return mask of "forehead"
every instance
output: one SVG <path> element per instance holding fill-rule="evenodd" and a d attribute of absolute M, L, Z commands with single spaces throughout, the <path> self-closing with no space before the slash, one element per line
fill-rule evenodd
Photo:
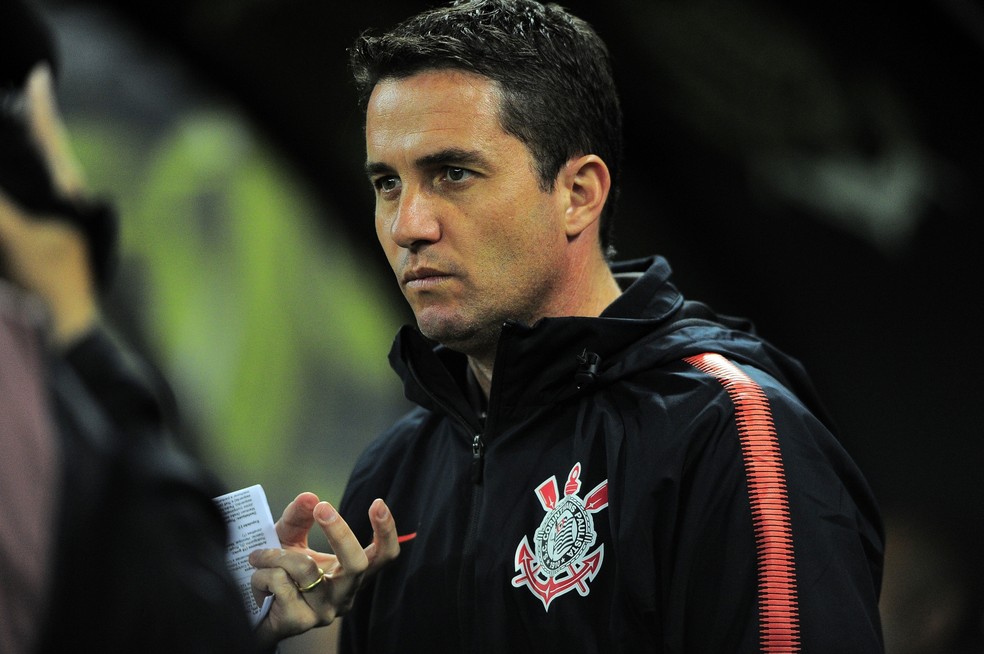
<path fill-rule="evenodd" d="M 392 148 L 443 147 L 480 147 L 492 140 L 509 136 L 502 130 L 499 120 L 501 93 L 498 83 L 483 76 L 468 72 L 452 70 L 428 70 L 403 78 L 384 78 L 376 85 L 369 99 L 366 116 L 366 140 L 369 153 Z"/>

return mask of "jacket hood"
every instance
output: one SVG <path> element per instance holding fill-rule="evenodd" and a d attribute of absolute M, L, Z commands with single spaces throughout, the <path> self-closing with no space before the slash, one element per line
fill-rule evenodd
<path fill-rule="evenodd" d="M 687 301 L 670 280 L 672 272 L 667 261 L 661 256 L 612 264 L 612 270 L 625 291 L 598 317 L 544 318 L 531 327 L 510 321 L 503 326 L 494 367 L 493 402 L 498 394 L 503 405 L 547 405 L 615 383 L 627 376 L 696 354 L 714 352 L 769 373 L 792 390 L 820 416 L 827 416 L 801 364 L 756 335 L 753 325 L 744 319 L 721 315 L 700 302 Z M 406 326 L 398 334 L 389 356 L 392 367 L 402 377 L 407 398 L 429 410 L 442 409 L 473 423 L 471 406 L 464 393 L 466 358 L 426 339 L 414 327 Z"/>

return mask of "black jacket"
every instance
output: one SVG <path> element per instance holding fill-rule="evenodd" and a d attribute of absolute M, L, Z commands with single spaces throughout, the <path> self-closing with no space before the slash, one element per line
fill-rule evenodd
<path fill-rule="evenodd" d="M 715 315 L 703 305 L 687 302 L 670 282 L 670 266 L 661 258 L 616 265 L 615 273 L 636 280 L 599 318 L 549 318 L 532 327 L 507 323 L 499 343 L 486 419 L 470 388 L 463 356 L 432 345 L 413 329 L 403 328 L 395 343 L 390 361 L 404 380 L 407 397 L 420 405 L 366 449 L 354 471 L 340 509 L 364 543 L 372 538 L 365 510 L 376 496 L 387 500 L 404 540 L 399 558 L 370 581 L 343 622 L 343 650 L 390 652 L 751 652 L 756 651 L 881 652 L 878 602 L 884 541 L 878 511 L 865 480 L 838 442 L 801 366 L 753 334 L 748 324 Z"/>
<path fill-rule="evenodd" d="M 212 499 L 227 490 L 195 459 L 177 445 L 167 419 L 169 387 L 102 329 L 96 329 L 61 357 L 51 357 L 47 382 L 63 460 L 60 510 L 52 519 L 57 544 L 48 591 L 48 618 L 41 627 L 36 653 L 79 651 L 207 654 L 249 654 L 259 651 L 238 588 L 227 569 L 225 559 L 227 537 L 225 521 Z"/>

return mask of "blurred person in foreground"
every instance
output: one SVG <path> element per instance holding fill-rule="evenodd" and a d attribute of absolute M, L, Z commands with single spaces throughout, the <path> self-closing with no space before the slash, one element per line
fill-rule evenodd
<path fill-rule="evenodd" d="M 622 145 L 620 108 L 606 46 L 588 25 L 559 7 L 526 0 L 477 0 L 425 11 L 380 36 L 363 35 L 350 51 L 352 67 L 365 101 L 366 174 L 376 193 L 376 234 L 418 323 L 398 334 L 389 359 L 418 406 L 367 448 L 353 472 L 338 511 L 309 492 L 289 504 L 277 526 L 284 549 L 254 551 L 254 592 L 276 596 L 260 633 L 270 641 L 342 618 L 341 649 L 347 652 L 865 652 L 883 651 L 878 605 L 884 548 L 879 511 L 864 478 L 838 441 L 802 366 L 755 334 L 751 325 L 686 299 L 673 284 L 666 259 L 613 262 L 612 231 Z M 308 550 L 307 533 L 317 522 L 335 554 Z"/>
<path fill-rule="evenodd" d="M 99 294 L 111 277 L 116 225 L 109 206 L 89 200 L 56 109 L 51 69 L 54 48 L 39 17 L 14 1 L 6 0 L 0 14 L 0 328 L 0 612 L 0 651 L 11 654 L 81 651 L 134 652 L 248 653 L 257 650 L 241 597 L 225 566 L 226 526 L 212 498 L 225 491 L 198 463 L 175 445 L 166 410 L 167 387 L 111 335 L 99 316 Z"/>

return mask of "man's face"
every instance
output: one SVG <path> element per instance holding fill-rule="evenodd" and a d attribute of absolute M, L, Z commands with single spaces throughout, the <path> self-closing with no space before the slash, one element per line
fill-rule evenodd
<path fill-rule="evenodd" d="M 380 242 L 423 334 L 452 348 L 477 356 L 492 355 L 503 322 L 508 319 L 529 323 L 554 312 L 563 302 L 564 206 L 559 184 L 549 193 L 540 188 L 531 154 L 522 142 L 502 130 L 499 121 L 500 94 L 496 83 L 475 74 L 447 70 L 422 72 L 405 79 L 385 79 L 378 83 L 370 98 L 366 119 L 367 171 L 376 191 L 375 227 Z"/>

